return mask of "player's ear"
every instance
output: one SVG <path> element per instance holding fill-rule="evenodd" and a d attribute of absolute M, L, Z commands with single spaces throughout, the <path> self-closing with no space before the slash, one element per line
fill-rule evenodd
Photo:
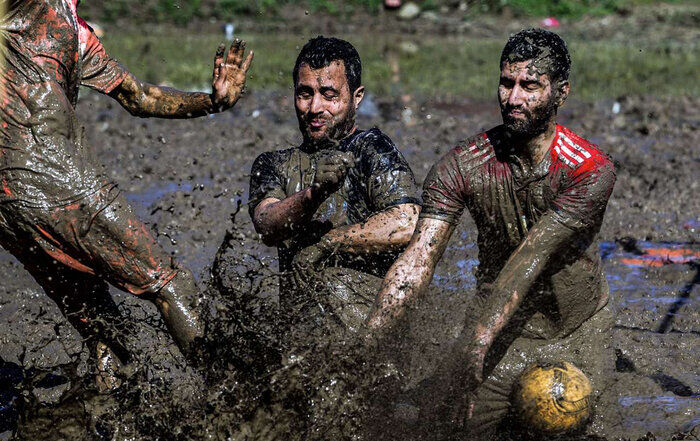
<path fill-rule="evenodd" d="M 355 110 L 357 110 L 364 96 L 365 88 L 365 87 L 361 85 L 357 88 L 353 94 L 353 98 L 354 102 Z"/>
<path fill-rule="evenodd" d="M 558 82 L 557 89 L 557 106 L 563 105 L 569 94 L 570 90 L 570 84 L 568 80 L 562 80 Z"/>

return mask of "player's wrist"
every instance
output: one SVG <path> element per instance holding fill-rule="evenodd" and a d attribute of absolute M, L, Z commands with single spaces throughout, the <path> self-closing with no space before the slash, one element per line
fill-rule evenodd
<path fill-rule="evenodd" d="M 328 196 L 327 192 L 323 188 L 320 184 L 316 183 L 312 183 L 312 185 L 307 188 L 308 199 L 314 208 L 318 207 Z"/>
<path fill-rule="evenodd" d="M 220 113 L 228 109 L 225 104 L 225 103 L 218 99 L 217 98 L 214 92 L 213 92 L 209 94 L 210 107 L 209 105 L 209 113 Z"/>

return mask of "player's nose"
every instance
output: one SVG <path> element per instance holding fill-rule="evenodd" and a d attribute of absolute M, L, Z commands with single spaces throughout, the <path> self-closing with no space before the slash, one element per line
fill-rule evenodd
<path fill-rule="evenodd" d="M 310 105 L 310 112 L 314 114 L 322 113 L 324 109 L 323 106 L 323 100 L 320 94 L 317 93 L 313 95 Z"/>
<path fill-rule="evenodd" d="M 520 86 L 516 84 L 510 91 L 508 98 L 508 104 L 511 106 L 517 106 L 521 105 L 524 101 L 524 97 L 523 90 Z"/>

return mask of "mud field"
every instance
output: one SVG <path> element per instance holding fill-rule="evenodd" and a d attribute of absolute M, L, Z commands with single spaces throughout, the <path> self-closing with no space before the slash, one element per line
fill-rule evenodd
<path fill-rule="evenodd" d="M 18 419 L 18 439 L 361 439 L 371 405 L 360 398 L 367 392 L 417 384 L 434 370 L 436 361 L 458 334 L 475 284 L 472 272 L 476 264 L 475 227 L 465 215 L 437 271 L 428 301 L 413 313 L 403 343 L 395 349 L 409 367 L 403 372 L 373 366 L 354 351 L 352 341 L 334 347 L 300 348 L 279 354 L 277 324 L 285 319 L 275 309 L 276 252 L 258 242 L 246 209 L 248 177 L 253 160 L 261 152 L 297 145 L 300 139 L 290 97 L 259 91 L 246 95 L 232 111 L 219 115 L 188 121 L 136 120 L 106 98 L 84 92 L 77 110 L 102 163 L 158 237 L 158 241 L 181 262 L 193 269 L 208 293 L 211 338 L 204 376 L 187 367 L 151 303 L 113 290 L 113 295 L 123 313 L 126 343 L 136 357 L 116 375 L 123 385 L 107 395 L 96 392 L 93 367 L 77 334 L 33 280 L 8 253 L 0 251 L 0 439 L 10 439 Z M 648 439 L 691 439 L 700 438 L 700 396 L 699 346 L 700 212 L 699 185 L 700 101 L 696 98 L 659 99 L 649 96 L 585 103 L 572 100 L 563 107 L 559 121 L 597 143 L 618 162 L 618 178 L 600 236 L 615 322 L 612 357 L 608 361 L 615 374 L 596 411 L 596 430 L 608 439 Z M 501 122 L 496 102 L 411 100 L 408 113 L 399 99 L 369 96 L 359 113 L 360 128 L 379 127 L 397 143 L 421 183 L 432 164 L 459 140 Z M 400 397 L 382 407 L 395 413 L 387 417 L 382 437 L 407 437 L 420 423 L 414 420 L 415 408 Z M 212 278 L 211 265 L 218 250 L 219 259 Z"/>

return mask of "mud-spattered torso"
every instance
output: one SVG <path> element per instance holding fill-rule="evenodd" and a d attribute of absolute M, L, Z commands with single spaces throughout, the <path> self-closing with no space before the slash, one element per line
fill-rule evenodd
<path fill-rule="evenodd" d="M 614 168 L 611 160 L 594 145 L 559 124 L 554 139 L 544 160 L 529 170 L 508 144 L 504 129 L 500 126 L 469 139 L 448 153 L 433 167 L 425 183 L 421 216 L 457 223 L 464 209 L 468 209 L 478 228 L 479 265 L 476 276 L 479 286 L 494 282 L 510 256 L 526 238 L 530 228 L 549 212 L 557 219 L 556 228 L 571 229 L 577 232 L 576 239 L 564 250 L 541 250 L 542 253 L 554 252 L 554 264 L 541 276 L 525 303 L 547 317 L 552 333 L 567 333 L 595 312 L 607 297 L 607 287 L 595 241 L 614 182 Z"/>
<path fill-rule="evenodd" d="M 77 16 L 75 0 L 26 0 L 10 2 L 1 26 L 6 40 L 5 64 L 0 81 L 3 88 L 3 104 L 0 114 L 2 119 L 0 152 L 1 202 L 19 202 L 31 206 L 57 206 L 73 202 L 94 191 L 104 184 L 105 178 L 97 172 L 85 141 L 83 131 L 74 114 L 79 84 L 106 93 L 111 92 L 125 77 L 128 73 L 107 55 L 99 41 L 87 24 Z"/>
<path fill-rule="evenodd" d="M 372 215 L 393 206 L 406 203 L 421 203 L 417 197 L 414 176 L 408 164 L 391 140 L 377 128 L 365 131 L 357 131 L 342 140 L 334 149 L 344 152 L 353 152 L 356 164 L 350 168 L 341 188 L 326 199 L 316 211 L 312 220 L 313 232 L 303 231 L 279 247 L 280 270 L 287 270 L 296 252 L 305 245 L 308 234 L 321 232 L 347 225 L 364 222 Z M 303 145 L 297 148 L 264 153 L 255 160 L 251 173 L 249 210 L 252 216 L 255 207 L 265 198 L 284 199 L 310 186 L 314 178 L 317 162 L 327 151 L 312 151 Z"/>

